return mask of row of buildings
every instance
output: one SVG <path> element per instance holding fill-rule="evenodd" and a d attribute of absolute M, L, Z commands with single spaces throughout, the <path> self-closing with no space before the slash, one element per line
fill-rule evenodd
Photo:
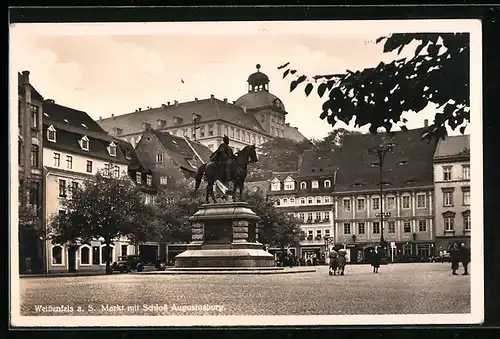
<path fill-rule="evenodd" d="M 382 232 L 394 257 L 414 257 L 427 258 L 443 251 L 447 251 L 452 243 L 457 242 L 470 246 L 471 223 L 470 204 L 470 135 L 451 136 L 437 142 L 427 142 L 420 138 L 426 127 L 405 132 L 374 135 L 344 135 L 335 150 L 310 150 L 304 152 L 297 172 L 263 173 L 255 177 L 252 189 L 264 189 L 278 207 L 300 219 L 306 236 L 299 246 L 290 248 L 291 252 L 302 259 L 313 253 L 320 257 L 325 256 L 330 249 L 344 247 L 348 249 L 348 259 L 352 262 L 363 262 L 367 252 L 380 242 Z M 383 143 L 393 143 L 393 151 L 386 154 L 382 176 L 382 200 L 380 193 L 380 170 L 378 159 L 369 153 L 368 148 Z M 380 214 L 382 210 L 384 214 L 382 226 Z"/>
<path fill-rule="evenodd" d="M 58 213 L 65 213 L 64 201 L 70 198 L 72 189 L 81 185 L 82 181 L 100 171 L 116 177 L 126 175 L 144 191 L 147 203 L 152 200 L 156 191 L 161 187 L 167 188 L 182 179 L 193 175 L 201 164 L 208 161 L 211 154 L 220 144 L 224 135 L 230 137 L 230 146 L 236 151 L 250 144 L 261 145 L 272 138 L 287 137 L 300 141 L 305 139 L 296 128 L 291 127 L 285 121 L 286 111 L 281 101 L 269 92 L 269 78 L 258 70 L 248 77 L 248 93 L 232 103 L 214 97 L 185 103 L 167 103 L 158 108 L 139 109 L 132 113 L 95 121 L 85 112 L 58 104 L 54 100 L 44 98 L 30 82 L 28 70 L 18 74 L 18 166 L 20 198 L 19 258 L 20 272 L 83 270 L 101 269 L 105 266 L 106 248 L 99 240 L 73 248 L 44 241 L 42 235 L 52 217 Z M 153 261 L 160 257 L 166 260 L 185 250 L 185 244 L 171 244 L 166 248 L 159 248 L 158 243 L 145 243 L 136 248 L 125 239 L 116 240 L 112 252 L 113 261 L 123 255 L 140 254 L 144 260 Z M 37 221 L 39 225 L 39 230 L 29 226 Z"/>

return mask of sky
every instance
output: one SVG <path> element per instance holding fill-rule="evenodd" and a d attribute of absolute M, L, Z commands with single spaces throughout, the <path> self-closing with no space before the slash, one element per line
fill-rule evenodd
<path fill-rule="evenodd" d="M 380 36 L 410 30 L 408 25 L 362 23 L 350 21 L 343 24 L 329 22 L 275 23 L 147 23 L 125 24 L 18 24 L 11 27 L 11 72 L 30 70 L 30 81 L 44 97 L 62 105 L 85 111 L 94 119 L 104 118 L 134 112 L 137 108 L 158 107 L 163 103 L 177 101 L 181 102 L 207 98 L 212 94 L 221 99 L 226 98 L 231 102 L 248 92 L 246 80 L 250 74 L 256 71 L 256 64 L 261 64 L 261 71 L 270 77 L 270 92 L 281 99 L 288 113 L 286 120 L 308 138 L 323 138 L 333 128 L 319 117 L 323 100 L 314 92 L 307 98 L 301 86 L 290 94 L 289 88 L 292 77 L 282 78 L 283 71 L 276 68 L 287 62 L 301 73 L 309 75 L 336 73 L 376 66 L 381 61 L 387 62 L 412 55 L 416 45 L 411 46 L 398 56 L 394 53 L 383 53 L 383 44 L 376 44 L 375 40 Z M 437 107 L 430 105 L 420 113 L 407 112 L 408 128 L 421 128 L 427 118 L 431 124 Z M 354 123 L 348 126 L 340 122 L 334 127 L 354 129 Z M 429 23 L 420 26 L 429 32 Z M 356 130 L 367 131 L 367 127 Z"/>

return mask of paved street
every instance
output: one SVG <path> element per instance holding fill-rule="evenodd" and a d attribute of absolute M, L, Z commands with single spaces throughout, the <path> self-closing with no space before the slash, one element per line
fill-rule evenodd
<path fill-rule="evenodd" d="M 217 315 L 290 315 L 351 314 L 470 313 L 470 276 L 452 276 L 447 263 L 421 263 L 417 264 L 399 264 L 382 266 L 378 275 L 373 274 L 369 265 L 346 266 L 346 276 L 329 276 L 327 266 L 317 267 L 317 271 L 313 273 L 266 275 L 251 276 L 247 275 L 120 275 L 87 277 L 29 278 L 20 280 L 21 315 Z"/>

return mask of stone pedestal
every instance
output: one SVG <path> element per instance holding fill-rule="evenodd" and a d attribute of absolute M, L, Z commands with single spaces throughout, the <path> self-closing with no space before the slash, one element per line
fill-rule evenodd
<path fill-rule="evenodd" d="M 187 246 L 187 250 L 175 257 L 175 268 L 189 267 L 274 267 L 274 256 L 262 249 L 263 245 L 257 241 L 258 236 L 257 223 L 260 219 L 245 202 L 229 202 L 231 203 L 205 204 L 190 218 L 192 226 L 192 242 Z"/>

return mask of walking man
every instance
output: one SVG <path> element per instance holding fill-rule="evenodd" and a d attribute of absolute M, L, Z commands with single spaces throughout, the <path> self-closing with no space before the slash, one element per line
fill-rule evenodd
<path fill-rule="evenodd" d="M 460 261 L 460 251 L 459 251 L 457 243 L 454 243 L 451 248 L 450 250 L 451 262 L 452 275 L 457 275 L 456 271 L 458 270 Z"/>
<path fill-rule="evenodd" d="M 462 243 L 459 252 L 460 250 L 460 259 L 462 263 L 464 270 L 463 276 L 464 275 L 468 275 L 468 265 L 470 262 L 470 250 L 466 247 L 464 243 Z"/>

